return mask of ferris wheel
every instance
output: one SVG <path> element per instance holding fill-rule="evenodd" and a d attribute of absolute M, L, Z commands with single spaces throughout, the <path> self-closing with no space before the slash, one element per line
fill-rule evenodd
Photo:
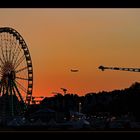
<path fill-rule="evenodd" d="M 27 107 L 30 103 L 32 97 L 33 83 L 33 71 L 32 62 L 29 50 L 23 38 L 15 29 L 7 27 L 4 27 L 0 28 L 0 106 L 1 106 L 6 110 L 8 110 L 8 113 L 14 115 L 17 110 L 19 104 L 22 104 L 22 106 Z M 5 104 L 7 103 L 8 105 Z"/>

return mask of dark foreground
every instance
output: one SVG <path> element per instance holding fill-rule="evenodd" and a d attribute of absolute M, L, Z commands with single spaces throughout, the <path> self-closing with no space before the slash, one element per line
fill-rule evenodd
<path fill-rule="evenodd" d="M 19 126 L 16 126 L 12 127 L 0 127 L 0 132 L 128 132 L 126 131 L 131 132 L 140 132 L 140 128 L 68 128 L 64 127 L 52 128 L 48 128 L 44 126 L 25 126 L 23 127 Z"/>

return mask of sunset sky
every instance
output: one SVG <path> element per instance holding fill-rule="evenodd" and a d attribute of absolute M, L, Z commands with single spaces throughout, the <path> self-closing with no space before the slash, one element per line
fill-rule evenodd
<path fill-rule="evenodd" d="M 0 27 L 11 27 L 18 31 L 22 36 L 27 44 L 31 55 L 34 73 L 34 80 L 33 95 L 38 96 L 53 96 L 52 92 L 62 92 L 61 87 L 68 89 L 68 93 L 75 93 L 79 95 L 84 95 L 89 92 L 110 91 L 117 89 L 123 89 L 128 87 L 135 82 L 140 82 L 140 73 L 120 71 L 115 71 L 107 70 L 103 72 L 98 69 L 98 66 L 102 65 L 106 66 L 129 67 L 140 68 L 140 9 L 127 9 L 129 8 L 121 9 L 93 8 L 89 9 L 83 8 L 74 9 L 60 8 L 47 8 L 38 9 L 40 8 L 25 9 L 15 8 L 9 9 L 4 8 L 0 10 Z M 78 69 L 80 72 L 71 72 L 70 69 Z"/>

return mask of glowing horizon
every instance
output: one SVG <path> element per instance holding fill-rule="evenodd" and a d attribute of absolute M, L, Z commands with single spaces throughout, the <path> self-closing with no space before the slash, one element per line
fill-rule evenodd
<path fill-rule="evenodd" d="M 98 68 L 99 65 L 110 66 L 140 68 L 139 60 L 140 44 L 139 35 L 140 37 L 140 9 L 129 8 L 125 9 L 121 8 L 116 9 L 98 8 L 73 8 L 69 9 L 65 8 L 61 9 L 62 8 L 43 8 L 21 9 L 16 8 L 8 9 L 4 8 L 0 10 L 0 16 L 1 20 L 0 27 L 11 27 L 18 31 L 22 36 L 27 44 L 30 52 L 33 65 L 34 77 L 33 95 L 40 96 L 53 96 L 52 92 L 64 92 L 59 88 L 66 88 L 68 93 L 74 93 L 80 95 L 84 95 L 89 92 L 110 91 L 117 89 L 123 89 L 129 87 L 132 83 L 140 81 L 139 75 L 140 73 L 127 72 L 121 71 L 114 71 L 108 70 L 101 72 Z M 73 69 L 78 69 L 79 71 L 75 73 L 70 71 Z"/>

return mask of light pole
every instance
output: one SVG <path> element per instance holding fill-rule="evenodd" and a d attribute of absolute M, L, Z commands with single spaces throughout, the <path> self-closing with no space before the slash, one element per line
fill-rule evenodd
<path fill-rule="evenodd" d="M 79 102 L 79 113 L 81 113 L 81 102 Z"/>

